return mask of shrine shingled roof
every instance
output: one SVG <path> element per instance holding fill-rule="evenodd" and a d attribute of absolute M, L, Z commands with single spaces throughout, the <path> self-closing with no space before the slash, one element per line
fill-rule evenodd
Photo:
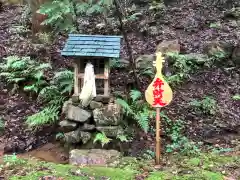
<path fill-rule="evenodd" d="M 73 34 L 69 34 L 69 36 L 63 50 L 61 51 L 61 55 L 66 56 L 82 56 L 101 57 L 118 58 L 120 55 L 120 46 L 121 36 L 115 36 L 95 35 L 87 35 Z"/>

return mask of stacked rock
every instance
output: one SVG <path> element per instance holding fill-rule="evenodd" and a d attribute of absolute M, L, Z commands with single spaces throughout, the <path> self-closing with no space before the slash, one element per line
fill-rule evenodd
<path fill-rule="evenodd" d="M 97 132 L 104 132 L 107 137 L 116 138 L 118 134 L 123 134 L 123 130 L 120 124 L 122 118 L 122 114 L 121 107 L 112 100 L 111 102 L 108 98 L 102 96 L 98 96 L 90 103 L 89 107 L 85 108 L 81 107 L 81 104 L 73 99 L 71 99 L 65 102 L 62 109 L 62 113 L 65 115 L 65 119 L 59 123 L 60 128 L 64 133 L 64 141 L 69 144 L 87 144 L 93 137 Z"/>

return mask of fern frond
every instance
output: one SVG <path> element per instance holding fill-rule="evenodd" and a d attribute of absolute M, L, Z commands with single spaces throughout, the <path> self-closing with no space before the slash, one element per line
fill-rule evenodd
<path fill-rule="evenodd" d="M 58 112 L 58 107 L 52 106 L 50 106 L 45 108 L 41 111 L 28 117 L 27 118 L 26 122 L 28 126 L 32 128 L 35 128 L 48 124 L 56 123 L 55 122 L 58 118 L 59 110 Z"/>
<path fill-rule="evenodd" d="M 125 100 L 118 98 L 116 101 L 116 103 L 120 105 L 123 109 L 123 111 L 127 114 L 125 115 L 129 115 L 130 113 L 130 115 L 134 114 L 131 108 L 127 102 Z"/>
<path fill-rule="evenodd" d="M 37 99 L 38 101 L 42 100 L 43 102 L 47 102 L 51 101 L 54 97 L 59 96 L 60 96 L 60 94 L 59 90 L 57 86 L 51 85 L 53 86 L 48 86 L 44 88 L 40 91 Z"/>
<path fill-rule="evenodd" d="M 131 90 L 130 92 L 130 96 L 133 102 L 140 98 L 142 95 L 142 93 L 140 91 L 136 90 Z"/>
<path fill-rule="evenodd" d="M 147 111 L 142 111 L 144 112 L 139 112 L 139 113 L 135 115 L 135 120 L 136 118 L 137 122 L 142 129 L 143 129 L 145 133 L 147 133 L 149 129 L 149 115 Z"/>

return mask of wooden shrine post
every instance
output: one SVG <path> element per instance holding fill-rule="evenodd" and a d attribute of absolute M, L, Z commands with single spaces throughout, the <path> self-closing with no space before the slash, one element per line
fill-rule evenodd
<path fill-rule="evenodd" d="M 161 145 L 160 132 L 161 128 L 160 127 L 161 122 L 160 119 L 160 108 L 168 105 L 172 100 L 173 93 L 170 87 L 167 83 L 163 77 L 162 72 L 163 65 L 164 59 L 161 52 L 157 52 L 159 53 L 156 53 L 156 62 L 154 62 L 154 66 L 155 66 L 157 71 L 155 76 L 151 84 L 150 84 L 145 92 L 145 96 L 146 100 L 152 107 L 156 108 L 156 165 L 160 165 L 160 156 L 161 152 L 160 143 Z"/>

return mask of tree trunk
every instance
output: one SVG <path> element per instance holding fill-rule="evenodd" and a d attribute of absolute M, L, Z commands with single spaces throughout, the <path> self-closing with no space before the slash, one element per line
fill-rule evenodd
<path fill-rule="evenodd" d="M 38 12 L 39 9 L 41 5 L 45 3 L 51 1 L 49 0 L 28 0 L 28 4 L 31 10 L 32 14 L 32 33 L 35 34 L 39 32 L 42 32 L 48 30 L 48 26 L 44 25 L 41 25 L 41 24 L 45 19 L 46 21 L 47 15 L 42 14 Z"/>

